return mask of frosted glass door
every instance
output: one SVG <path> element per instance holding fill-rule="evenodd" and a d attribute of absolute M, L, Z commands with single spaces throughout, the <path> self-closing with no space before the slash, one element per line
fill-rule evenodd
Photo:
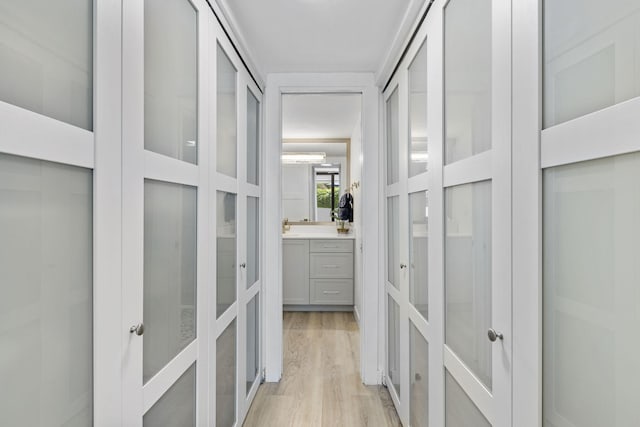
<path fill-rule="evenodd" d="M 400 225 L 399 202 L 399 196 L 396 196 L 387 198 L 387 281 L 397 288 L 399 287 L 401 270 L 399 257 L 400 243 Z"/>
<path fill-rule="evenodd" d="M 387 344 L 388 352 L 387 356 L 388 360 L 388 375 L 390 384 L 394 387 L 396 394 L 400 397 L 401 390 L 400 387 L 401 363 L 400 332 L 400 320 L 399 311 L 400 309 L 397 303 L 389 295 L 388 300 L 387 337 Z"/>
<path fill-rule="evenodd" d="M 216 279 L 216 292 L 217 300 L 216 317 L 220 317 L 236 300 L 236 296 L 237 264 L 236 259 L 237 245 L 236 212 L 236 201 L 237 197 L 235 194 L 218 191 L 216 203 L 217 209 L 217 216 L 216 241 L 217 245 L 216 258 L 217 262 Z"/>
<path fill-rule="evenodd" d="M 196 338 L 196 200 L 197 192 L 195 188 L 179 185 L 147 180 L 145 184 L 144 248 L 144 302 L 143 315 L 145 328 L 143 354 L 143 377 L 145 383 L 191 342 Z"/>
<path fill-rule="evenodd" d="M 492 312 L 491 301 L 492 293 L 491 278 L 492 255 L 491 226 L 491 182 L 480 182 L 449 188 L 445 191 L 446 218 L 445 237 L 445 343 L 488 389 L 492 389 L 492 344 L 487 338 L 487 332 L 491 327 Z"/>
<path fill-rule="evenodd" d="M 203 240 L 200 236 L 209 232 L 209 191 L 202 191 L 204 170 L 208 164 L 207 148 L 199 141 L 199 123 L 205 103 L 199 102 L 201 79 L 201 53 L 207 51 L 201 44 L 203 2 L 196 0 L 145 0 L 122 3 L 122 120 L 123 132 L 122 155 L 122 253 L 122 314 L 127 336 L 123 344 L 122 368 L 123 372 L 123 425 L 134 427 L 162 425 L 188 427 L 205 421 L 197 397 L 202 394 L 202 378 L 208 364 L 199 360 L 208 353 L 200 350 L 207 346 L 208 324 L 197 319 L 206 313 L 198 313 L 199 295 L 211 286 L 203 275 Z"/>
<path fill-rule="evenodd" d="M 0 301 L 0 426 L 30 426 L 91 425 L 93 421 L 93 228 L 92 171 L 87 169 L 8 155 L 0 155 Z"/>
<path fill-rule="evenodd" d="M 2 73 L 0 80 L 0 100 L 17 106 L 87 130 L 93 130 L 93 23 L 94 13 L 92 0 L 60 0 L 55 2 L 43 0 L 20 1 L 0 0 L 0 69 Z"/>
<path fill-rule="evenodd" d="M 425 41 L 418 51 L 410 66 L 408 71 L 409 75 L 409 124 L 408 159 L 408 176 L 412 177 L 427 171 L 428 155 L 427 120 L 427 86 L 428 82 L 427 65 L 427 43 Z"/>
<path fill-rule="evenodd" d="M 238 157 L 237 152 L 238 148 L 237 137 L 237 113 L 236 109 L 237 103 L 236 87 L 237 83 L 237 71 L 222 48 L 218 44 L 217 49 L 217 90 L 216 97 L 217 101 L 216 128 L 217 171 L 231 177 L 237 177 L 237 161 Z"/>
<path fill-rule="evenodd" d="M 450 0 L 444 10 L 445 23 L 444 45 L 445 91 L 445 164 L 452 163 L 475 155 L 491 149 L 492 141 L 492 5 L 496 1 Z"/>
<path fill-rule="evenodd" d="M 409 297 L 410 301 L 417 310 L 428 320 L 428 211 L 427 191 L 422 191 L 409 194 L 409 210 L 410 214 L 409 223 L 410 236 L 409 245 L 409 266 L 410 264 Z"/>
<path fill-rule="evenodd" d="M 232 427 L 236 419 L 236 370 L 237 366 L 236 351 L 236 320 L 233 321 L 218 338 L 216 344 L 216 427 Z"/>
<path fill-rule="evenodd" d="M 511 232 L 512 198 L 512 126 L 509 119 L 512 106 L 511 81 L 512 77 L 511 16 L 513 2 L 506 0 L 449 0 L 443 4 L 444 32 L 444 124 L 444 192 L 444 302 L 445 426 L 487 426 L 506 427 L 512 425 L 512 300 L 512 237 Z"/>
<path fill-rule="evenodd" d="M 640 417 L 640 409 L 635 398 L 640 382 L 640 368 L 636 359 L 640 349 L 638 307 L 640 303 L 640 286 L 637 279 L 640 274 L 640 225 L 637 220 L 640 214 L 640 153 L 629 154 L 550 168 L 544 172 L 544 246 L 543 373 L 543 413 L 545 427 L 577 426 L 592 427 L 605 425 L 615 427 L 635 425 Z"/>
<path fill-rule="evenodd" d="M 386 102 L 386 161 L 387 185 L 398 182 L 399 176 L 399 146 L 400 142 L 399 127 L 399 93 L 397 88 Z"/>

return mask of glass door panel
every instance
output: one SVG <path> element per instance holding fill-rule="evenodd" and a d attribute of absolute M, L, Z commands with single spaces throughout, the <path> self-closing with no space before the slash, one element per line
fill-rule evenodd
<path fill-rule="evenodd" d="M 622 0 L 608 0 L 606 8 L 602 8 L 602 3 L 595 0 L 586 0 L 574 3 L 544 0 L 544 128 L 549 127 L 602 109 L 640 95 L 640 75 L 637 64 L 640 60 L 640 37 L 636 31 L 640 26 L 640 4 L 634 1 Z"/>
<path fill-rule="evenodd" d="M 236 320 L 234 319 L 221 335 L 218 337 L 216 345 L 216 427 L 232 427 L 236 420 L 236 343 L 237 339 L 236 334 Z"/>
<path fill-rule="evenodd" d="M 640 216 L 640 152 L 550 168 L 544 171 L 543 250 L 543 409 L 544 425 L 550 427 L 572 425 L 589 427 L 602 426 L 629 426 L 637 424 L 640 414 L 636 399 L 640 375 L 637 355 L 640 351 L 638 307 L 640 303 L 638 279 L 640 275 L 640 225 L 637 220 Z"/>
<path fill-rule="evenodd" d="M 429 410 L 429 379 L 428 377 L 429 347 L 428 343 L 418 329 L 412 324 L 410 324 L 410 385 L 409 389 L 410 395 L 410 425 L 413 427 L 426 427 L 430 424 L 428 422 Z"/>
<path fill-rule="evenodd" d="M 387 241 L 387 281 L 397 288 L 399 287 L 401 267 L 400 269 L 399 251 L 400 249 L 399 234 L 400 221 L 399 214 L 399 197 L 397 196 L 387 198 L 387 234 L 388 232 Z"/>
<path fill-rule="evenodd" d="M 197 42 L 197 12 L 188 0 L 145 0 L 144 5 L 144 129 L 145 149 L 191 163 L 197 163 Z"/>
<path fill-rule="evenodd" d="M 445 23 L 444 69 L 445 75 L 445 165 L 491 149 L 492 145 L 492 9 L 493 1 L 459 0 L 450 0 L 444 9 Z"/>
<path fill-rule="evenodd" d="M 260 256 L 259 239 L 260 232 L 259 223 L 259 198 L 255 197 L 247 197 L 247 228 L 246 232 L 247 238 L 247 248 L 246 275 L 247 273 L 246 285 L 247 289 L 249 288 L 259 280 L 259 254 Z"/>
<path fill-rule="evenodd" d="M 411 177 L 427 171 L 428 150 L 427 129 L 427 85 L 428 81 L 427 68 L 427 49 L 425 41 L 418 51 L 409 68 L 409 130 L 408 153 L 408 176 Z"/>
<path fill-rule="evenodd" d="M 250 392 L 251 388 L 259 374 L 259 339 L 260 323 L 259 300 L 259 293 L 248 303 L 247 308 L 247 322 L 246 320 L 247 329 L 246 344 L 247 342 L 246 375 L 246 395 Z"/>
<path fill-rule="evenodd" d="M 471 401 L 463 389 L 448 371 L 445 371 L 445 421 L 446 427 L 491 427 L 491 425 L 483 415 L 476 405 Z"/>
<path fill-rule="evenodd" d="M 236 280 L 237 275 L 236 262 L 237 245 L 236 214 L 236 194 L 219 191 L 217 193 L 217 228 L 216 232 L 217 240 L 217 250 L 216 254 L 217 260 L 217 278 L 216 282 L 217 298 L 217 302 L 216 317 L 220 317 L 236 300 Z"/>
<path fill-rule="evenodd" d="M 159 371 L 184 348 L 196 338 L 196 222 L 197 218 L 196 205 L 197 192 L 196 188 L 146 179 L 144 193 L 144 302 L 143 315 L 145 328 L 143 348 L 143 377 L 145 383 Z"/>
<path fill-rule="evenodd" d="M 487 331 L 491 328 L 492 314 L 491 308 L 492 284 L 492 238 L 491 182 L 485 181 L 447 188 L 445 192 L 445 208 L 446 212 L 445 239 L 445 343 L 467 366 L 486 387 L 492 389 L 492 344 L 487 338 Z"/>
<path fill-rule="evenodd" d="M 0 100 L 84 129 L 93 130 L 93 25 L 94 13 L 92 0 L 62 0 L 53 2 L 44 0 L 20 1 L 1 0 L 0 5 L 0 68 L 4 77 L 0 80 Z"/>
<path fill-rule="evenodd" d="M 169 427 L 187 427 L 196 425 L 196 366 L 194 363 L 164 394 L 147 412 L 143 418 L 143 426 L 148 427 L 154 427 L 158 426 Z"/>
<path fill-rule="evenodd" d="M 401 356 L 400 339 L 400 309 L 398 305 L 391 296 L 388 296 L 388 321 L 387 328 L 388 366 L 389 380 L 393 387 L 398 397 L 400 397 L 400 376 L 401 372 L 400 365 Z"/>
<path fill-rule="evenodd" d="M 231 177 L 237 177 L 237 113 L 236 109 L 237 103 L 236 89 L 237 71 L 223 49 L 218 44 L 217 49 L 217 88 L 216 99 L 217 99 L 216 130 L 217 171 Z"/>
<path fill-rule="evenodd" d="M 399 92 L 396 88 L 387 101 L 386 112 L 386 124 L 387 128 L 386 149 L 387 181 L 387 185 L 390 185 L 399 181 L 399 140 L 400 136 L 399 119 Z"/>
<path fill-rule="evenodd" d="M 0 425 L 7 426 L 41 425 L 46 419 L 46 425 L 91 425 L 93 421 L 93 179 L 91 170 L 56 163 L 0 154 L 0 269 L 2 275 L 0 289 Z"/>
<path fill-rule="evenodd" d="M 409 295 L 410 301 L 419 312 L 428 320 L 428 204 L 426 191 L 422 191 L 409 194 L 409 210 L 410 214 L 409 229 L 410 239 L 409 262 L 410 268 Z"/>
<path fill-rule="evenodd" d="M 249 89 L 247 89 L 247 182 L 251 184 L 259 185 L 260 165 L 259 158 L 260 160 L 260 126 L 260 106 L 259 102 Z"/>

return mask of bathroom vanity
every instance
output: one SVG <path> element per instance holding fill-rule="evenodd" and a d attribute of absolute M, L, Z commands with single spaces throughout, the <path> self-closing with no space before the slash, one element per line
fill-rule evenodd
<path fill-rule="evenodd" d="M 340 236 L 334 231 L 335 236 L 323 234 L 293 233 L 283 235 L 283 302 L 285 310 L 301 311 L 322 310 L 332 311 L 339 310 L 352 310 L 354 298 L 353 284 L 354 264 L 354 240 L 352 235 Z"/>

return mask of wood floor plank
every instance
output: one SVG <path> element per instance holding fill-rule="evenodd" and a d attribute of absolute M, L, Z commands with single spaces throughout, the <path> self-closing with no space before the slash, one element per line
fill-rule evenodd
<path fill-rule="evenodd" d="M 381 386 L 365 386 L 361 383 L 359 371 L 359 331 L 352 313 L 344 312 L 285 312 L 283 317 L 284 329 L 284 344 L 283 377 L 279 383 L 269 383 L 261 385 L 243 425 L 247 427 L 291 426 L 300 427 L 338 427 L 342 426 L 355 427 L 397 427 L 402 426 L 387 390 Z"/>

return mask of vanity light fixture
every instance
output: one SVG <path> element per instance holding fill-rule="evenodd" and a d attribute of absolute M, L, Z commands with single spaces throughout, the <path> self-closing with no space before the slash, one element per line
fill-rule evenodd
<path fill-rule="evenodd" d="M 310 152 L 306 153 L 290 152 L 282 153 L 281 157 L 282 163 L 289 164 L 311 164 L 324 163 L 326 160 L 326 153 L 322 152 Z"/>

